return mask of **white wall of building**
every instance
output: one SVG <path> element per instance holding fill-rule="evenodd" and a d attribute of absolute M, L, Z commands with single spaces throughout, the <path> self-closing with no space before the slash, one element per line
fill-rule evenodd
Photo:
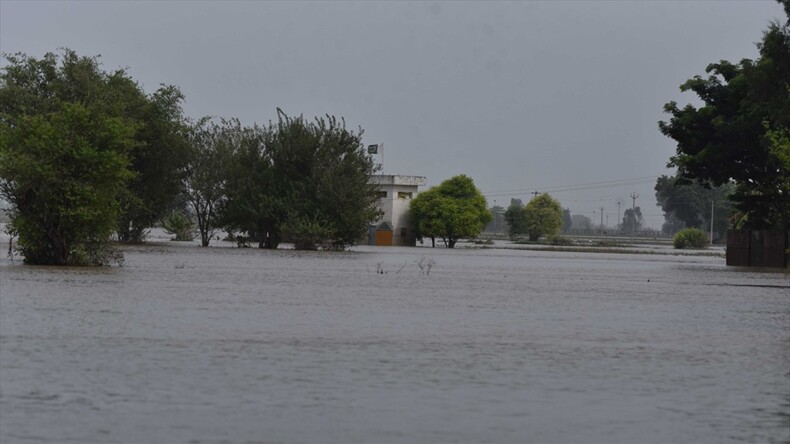
<path fill-rule="evenodd" d="M 408 239 L 404 240 L 402 237 L 403 227 L 411 232 L 411 228 L 409 224 L 408 213 L 411 200 L 416 197 L 419 191 L 418 186 L 425 186 L 425 177 L 419 176 L 381 175 L 371 176 L 371 183 L 377 184 L 380 192 L 385 192 L 387 196 L 380 199 L 380 204 L 384 214 L 380 220 L 375 223 L 387 222 L 393 226 L 393 245 L 403 245 L 408 242 Z"/>

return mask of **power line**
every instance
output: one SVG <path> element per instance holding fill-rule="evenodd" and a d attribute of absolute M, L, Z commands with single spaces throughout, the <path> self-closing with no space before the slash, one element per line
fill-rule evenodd
<path fill-rule="evenodd" d="M 646 183 L 650 183 L 656 180 L 660 176 L 646 176 L 637 178 L 611 180 L 578 184 L 564 185 L 549 187 L 536 187 L 506 190 L 499 190 L 484 192 L 482 194 L 488 197 L 500 196 L 518 194 L 532 194 L 534 189 L 537 188 L 547 192 L 555 193 L 596 189 L 629 186 L 637 185 Z"/>

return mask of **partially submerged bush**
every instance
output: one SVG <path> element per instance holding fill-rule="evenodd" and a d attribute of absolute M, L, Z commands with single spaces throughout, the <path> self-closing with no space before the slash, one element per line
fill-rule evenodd
<path fill-rule="evenodd" d="M 173 211 L 162 219 L 162 229 L 168 234 L 175 235 L 175 237 L 171 240 L 180 241 L 191 241 L 195 239 L 196 235 L 195 225 L 191 218 L 182 211 Z"/>
<path fill-rule="evenodd" d="M 676 249 L 692 248 L 697 249 L 705 248 L 709 243 L 709 238 L 705 232 L 698 228 L 687 228 L 678 232 L 673 239 L 673 244 Z"/>

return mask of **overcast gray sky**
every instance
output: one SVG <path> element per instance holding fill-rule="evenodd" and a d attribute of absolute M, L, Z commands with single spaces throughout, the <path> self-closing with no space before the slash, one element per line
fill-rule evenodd
<path fill-rule="evenodd" d="M 585 214 L 600 222 L 600 206 L 611 226 L 618 218 L 617 200 L 622 201 L 622 210 L 631 206 L 630 192 L 636 192 L 648 225 L 660 230 L 662 219 L 652 188 L 674 150 L 674 144 L 658 132 L 657 122 L 666 118 L 661 108 L 667 101 L 694 102 L 693 95 L 679 93 L 679 85 L 715 61 L 757 57 L 756 45 L 770 20 L 785 17 L 776 1 L 536 2 L 192 2 L 46 1 L 24 2 L 0 0 L 0 50 L 7 53 L 23 52 L 36 57 L 65 46 L 83 55 L 100 55 L 105 70 L 123 67 L 151 93 L 161 83 L 178 85 L 186 95 L 185 112 L 190 116 L 238 117 L 245 123 L 275 120 L 277 106 L 291 114 L 344 116 L 348 125 L 365 129 L 365 144 L 384 142 L 384 173 L 427 176 L 430 186 L 459 173 L 470 175 L 492 204 L 508 205 L 512 196 L 528 201 L 531 190 L 548 191 L 575 214 Z"/>

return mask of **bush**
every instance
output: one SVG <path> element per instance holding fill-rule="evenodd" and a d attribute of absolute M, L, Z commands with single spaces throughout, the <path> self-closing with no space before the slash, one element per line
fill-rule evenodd
<path fill-rule="evenodd" d="M 698 228 L 687 228 L 678 232 L 673 239 L 673 244 L 676 249 L 695 248 L 697 249 L 706 248 L 709 243 L 709 238 L 705 232 Z"/>
<path fill-rule="evenodd" d="M 196 233 L 192 219 L 182 211 L 173 211 L 162 219 L 162 227 L 166 234 L 176 235 L 172 240 L 177 241 L 191 241 L 195 239 Z"/>

